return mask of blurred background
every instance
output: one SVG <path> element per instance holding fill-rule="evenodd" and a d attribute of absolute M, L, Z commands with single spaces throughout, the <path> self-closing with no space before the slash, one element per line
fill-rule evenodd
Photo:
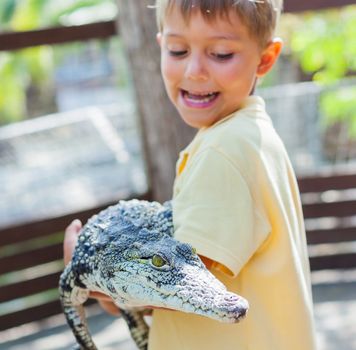
<path fill-rule="evenodd" d="M 56 286 L 62 266 L 61 244 L 64 229 L 73 218 L 85 219 L 98 210 L 118 200 L 138 197 L 163 201 L 169 198 L 178 151 L 192 138 L 194 131 L 184 128 L 175 117 L 166 117 L 176 112 L 168 104 L 159 75 L 159 55 L 155 40 L 154 12 L 150 7 L 154 1 L 80 0 L 1 0 L 0 5 L 0 349 L 67 349 L 73 342 L 61 316 L 52 316 L 60 313 Z M 286 2 L 278 32 L 285 44 L 282 56 L 273 71 L 259 83 L 257 93 L 264 97 L 275 127 L 285 143 L 300 182 L 308 232 L 319 346 L 321 350 L 338 349 L 343 350 L 356 349 L 356 121 L 356 5 L 351 1 L 311 1 Z M 124 325 L 108 316 L 103 316 L 95 306 L 90 307 L 94 332 L 105 349 L 121 346 L 126 349 L 133 348 Z"/>

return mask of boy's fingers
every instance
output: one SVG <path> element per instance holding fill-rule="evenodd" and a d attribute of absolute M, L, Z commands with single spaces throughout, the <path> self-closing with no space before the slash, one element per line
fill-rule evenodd
<path fill-rule="evenodd" d="M 82 227 L 80 220 L 76 219 L 65 229 L 65 232 L 63 245 L 64 259 L 64 263 L 67 264 L 71 259 L 76 243 L 77 243 L 78 235 Z"/>
<path fill-rule="evenodd" d="M 112 315 L 116 316 L 120 315 L 120 311 L 118 307 L 114 304 L 113 300 L 108 296 L 102 293 L 98 292 L 90 292 L 89 297 L 92 298 L 96 299 L 102 308 L 108 313 Z"/>
<path fill-rule="evenodd" d="M 112 301 L 98 300 L 99 303 L 102 308 L 108 313 L 114 316 L 118 316 L 120 315 L 120 311 L 119 309 Z"/>
<path fill-rule="evenodd" d="M 92 292 L 91 290 L 89 297 L 95 299 L 102 301 L 111 301 L 112 303 L 112 298 L 111 298 L 108 296 L 102 293 L 98 292 Z"/>
<path fill-rule="evenodd" d="M 78 219 L 76 219 L 72 221 L 66 229 L 66 233 L 69 232 L 76 232 L 74 233 L 78 234 L 82 227 L 82 224 L 80 220 Z"/>

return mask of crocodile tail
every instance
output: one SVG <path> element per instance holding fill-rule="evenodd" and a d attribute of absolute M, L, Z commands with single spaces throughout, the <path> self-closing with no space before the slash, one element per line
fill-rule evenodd
<path fill-rule="evenodd" d="M 126 310 L 120 309 L 121 314 L 127 324 L 132 337 L 139 349 L 140 350 L 148 350 L 148 340 L 149 328 L 147 324 L 144 319 L 144 311 Z"/>
<path fill-rule="evenodd" d="M 71 263 L 65 269 L 60 278 L 59 289 L 60 302 L 67 321 L 79 345 L 76 349 L 87 350 L 98 350 L 94 343 L 90 334 L 87 326 L 83 304 L 88 297 L 89 291 L 85 289 L 75 286 L 75 277 L 71 268 Z"/>

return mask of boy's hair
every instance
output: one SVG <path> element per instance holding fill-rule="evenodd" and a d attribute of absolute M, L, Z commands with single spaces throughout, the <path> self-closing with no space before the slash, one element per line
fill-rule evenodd
<path fill-rule="evenodd" d="M 179 8 L 184 18 L 188 21 L 193 11 L 199 10 L 205 19 L 210 20 L 214 20 L 219 16 L 228 18 L 229 10 L 234 10 L 240 18 L 243 23 L 248 27 L 251 36 L 256 39 L 263 48 L 272 37 L 283 5 L 283 0 L 156 0 L 157 23 L 160 31 L 162 31 L 166 14 L 175 6 Z"/>

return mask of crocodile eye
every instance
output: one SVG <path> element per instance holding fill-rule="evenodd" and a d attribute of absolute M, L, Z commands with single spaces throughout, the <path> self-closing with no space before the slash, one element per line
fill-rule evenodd
<path fill-rule="evenodd" d="M 165 259 L 158 255 L 154 255 L 151 260 L 153 266 L 156 267 L 160 268 L 161 267 L 165 266 L 167 263 Z"/>

